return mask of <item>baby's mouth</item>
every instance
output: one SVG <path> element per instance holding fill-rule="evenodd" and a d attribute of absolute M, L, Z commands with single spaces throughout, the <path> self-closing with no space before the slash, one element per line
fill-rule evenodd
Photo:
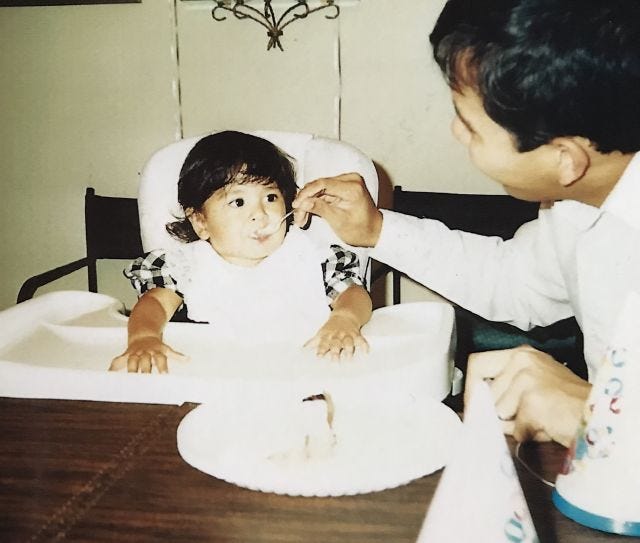
<path fill-rule="evenodd" d="M 281 225 L 277 222 L 268 224 L 261 228 L 254 230 L 252 234 L 251 233 L 251 238 L 257 240 L 262 241 L 268 238 L 277 232 L 280 226 Z"/>
<path fill-rule="evenodd" d="M 254 233 L 255 236 L 265 239 L 276 233 L 281 227 L 284 223 L 285 219 L 293 214 L 293 209 L 275 221 L 268 224 L 261 228 L 255 230 Z"/>
<path fill-rule="evenodd" d="M 267 229 L 270 227 L 268 226 L 261 229 L 255 230 L 250 236 L 250 238 L 259 242 L 263 242 L 272 236 L 273 234 L 274 233 Z"/>

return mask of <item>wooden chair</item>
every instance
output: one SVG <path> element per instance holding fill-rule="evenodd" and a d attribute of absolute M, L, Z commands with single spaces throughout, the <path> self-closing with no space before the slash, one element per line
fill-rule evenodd
<path fill-rule="evenodd" d="M 33 297 L 37 289 L 82 268 L 87 267 L 88 283 L 88 291 L 98 292 L 97 275 L 97 259 L 133 259 L 143 254 L 137 200 L 132 198 L 98 196 L 93 188 L 88 187 L 85 194 L 85 222 L 86 256 L 82 258 L 28 278 L 21 287 L 17 299 L 17 304 Z"/>

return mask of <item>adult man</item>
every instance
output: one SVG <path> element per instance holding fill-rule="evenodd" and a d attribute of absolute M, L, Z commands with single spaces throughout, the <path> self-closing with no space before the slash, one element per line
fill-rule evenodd
<path fill-rule="evenodd" d="M 304 187 L 294 203 L 298 225 L 311 213 L 323 216 L 346 243 L 372 247 L 371 256 L 403 271 L 449 299 L 486 318 L 514 324 L 524 329 L 552 323 L 574 314 L 585 335 L 585 355 L 591 381 L 595 377 L 619 309 L 628 291 L 640 289 L 640 159 L 640 78 L 640 3 L 634 0 L 485 0 L 449 0 L 430 35 L 435 57 L 449 83 L 456 114 L 451 128 L 459 141 L 467 147 L 471 161 L 515 197 L 544 203 L 538 219 L 522 227 L 513 239 L 506 242 L 448 230 L 438 222 L 377 210 L 357 173 L 317 180 Z M 591 386 L 549 356 L 528 346 L 512 350 L 472 355 L 468 366 L 466 396 L 478 380 L 490 380 L 498 414 L 504 421 L 504 431 L 520 439 L 555 440 L 568 446 L 573 436 Z"/>

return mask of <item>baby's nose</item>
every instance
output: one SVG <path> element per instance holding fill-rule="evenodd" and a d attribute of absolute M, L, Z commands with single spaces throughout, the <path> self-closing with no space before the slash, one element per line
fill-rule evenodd
<path fill-rule="evenodd" d="M 263 206 L 257 206 L 254 210 L 251 216 L 251 220 L 257 222 L 264 222 L 268 221 L 268 215 L 266 211 Z"/>

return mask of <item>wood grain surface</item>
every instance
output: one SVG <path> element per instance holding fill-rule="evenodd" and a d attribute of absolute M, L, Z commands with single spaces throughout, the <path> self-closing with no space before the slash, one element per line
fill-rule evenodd
<path fill-rule="evenodd" d="M 0 542 L 72 541 L 77 542 L 146 542 L 273 543 L 338 543 L 415 542 L 440 476 L 439 472 L 393 490 L 356 496 L 332 498 L 300 498 L 261 493 L 240 488 L 197 471 L 182 460 L 176 448 L 176 429 L 181 419 L 196 405 L 173 406 L 72 401 L 8 399 L 0 398 Z M 551 489 L 520 468 L 520 478 L 542 543 L 569 542 L 583 543 L 628 541 L 630 539 L 589 530 L 563 517 L 550 502 Z M 553 480 L 564 456 L 564 448 L 550 443 L 524 445 L 520 454 L 540 475 Z"/>

